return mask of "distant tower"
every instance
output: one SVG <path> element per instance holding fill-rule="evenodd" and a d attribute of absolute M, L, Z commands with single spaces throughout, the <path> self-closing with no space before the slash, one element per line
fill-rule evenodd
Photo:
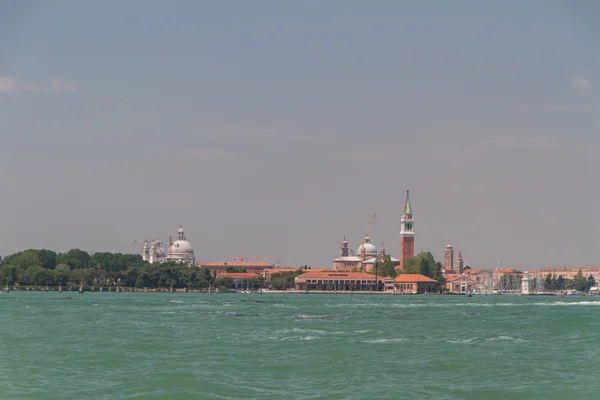
<path fill-rule="evenodd" d="M 531 286 L 528 274 L 528 271 L 525 271 L 521 282 L 522 283 L 521 294 L 524 295 L 528 295 L 530 294 Z"/>
<path fill-rule="evenodd" d="M 402 270 L 405 260 L 414 257 L 414 223 L 408 189 L 403 213 L 401 217 L 400 246 L 400 262 L 399 266 Z"/>
<path fill-rule="evenodd" d="M 453 253 L 453 248 L 450 244 L 445 247 L 444 254 L 444 268 L 453 270 Z"/>
<path fill-rule="evenodd" d="M 180 228 L 178 230 L 178 240 L 186 240 L 183 228 L 182 229 L 182 225 L 180 225 Z"/>
<path fill-rule="evenodd" d="M 382 242 L 380 247 L 380 251 L 379 254 L 382 260 L 383 259 L 384 259 L 386 254 L 385 251 L 385 247 L 383 242 Z"/>
<path fill-rule="evenodd" d="M 346 240 L 345 235 L 341 243 L 340 250 L 340 257 L 347 257 L 349 256 L 349 252 L 348 243 Z"/>
<path fill-rule="evenodd" d="M 143 247 L 142 254 L 143 261 L 149 261 L 150 257 L 150 250 L 149 243 L 147 239 L 145 239 L 143 243 Z"/>
<path fill-rule="evenodd" d="M 459 249 L 457 260 L 457 266 L 459 274 L 462 274 L 464 269 L 464 263 L 462 257 L 461 251 Z"/>

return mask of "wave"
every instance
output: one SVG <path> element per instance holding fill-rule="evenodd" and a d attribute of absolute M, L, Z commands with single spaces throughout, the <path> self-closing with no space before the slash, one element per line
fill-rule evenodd
<path fill-rule="evenodd" d="M 378 339 L 364 340 L 361 342 L 366 343 L 378 344 L 383 343 L 391 343 L 407 341 L 409 340 L 405 338 L 381 338 L 383 339 Z"/>

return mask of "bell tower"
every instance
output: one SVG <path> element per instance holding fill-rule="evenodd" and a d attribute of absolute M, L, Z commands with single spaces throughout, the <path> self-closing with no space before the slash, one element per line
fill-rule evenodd
<path fill-rule="evenodd" d="M 348 243 L 346 240 L 345 236 L 344 235 L 340 248 L 340 257 L 347 257 L 349 256 L 349 252 Z"/>
<path fill-rule="evenodd" d="M 408 190 L 407 189 L 406 199 L 403 213 L 401 217 L 400 246 L 400 269 L 403 269 L 405 260 L 414 257 L 414 223 Z"/>

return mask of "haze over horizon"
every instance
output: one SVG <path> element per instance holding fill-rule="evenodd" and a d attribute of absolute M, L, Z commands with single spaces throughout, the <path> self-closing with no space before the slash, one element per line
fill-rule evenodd
<path fill-rule="evenodd" d="M 140 253 L 140 246 L 131 239 L 166 239 L 182 224 L 199 260 L 213 261 L 242 256 L 293 265 L 330 268 L 344 234 L 356 252 L 372 214 L 378 214 L 370 235 L 373 244 L 385 243 L 387 252 L 398 257 L 400 221 L 406 190 L 410 190 L 416 230 L 415 251 L 430 251 L 441 261 L 445 244 L 452 244 L 473 268 L 509 267 L 535 269 L 556 265 L 600 265 L 600 219 L 597 174 L 600 169 L 600 27 L 600 3 L 557 1 L 453 2 L 341 1 L 213 1 L 45 2 L 32 0 L 4 2 L 0 16 L 0 197 L 0 256 L 30 248 Z"/>

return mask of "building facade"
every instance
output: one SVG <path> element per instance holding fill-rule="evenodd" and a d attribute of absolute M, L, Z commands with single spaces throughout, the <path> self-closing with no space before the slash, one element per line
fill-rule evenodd
<path fill-rule="evenodd" d="M 254 273 L 262 275 L 265 269 L 272 269 L 275 265 L 265 262 L 257 262 L 235 261 L 230 262 L 224 261 L 206 261 L 196 260 L 196 266 L 207 268 L 210 270 L 213 277 L 217 277 L 221 273 L 234 270 L 238 272 L 243 272 Z"/>
<path fill-rule="evenodd" d="M 477 286 L 477 281 L 472 277 L 468 275 L 458 274 L 449 274 L 445 275 L 446 281 L 445 288 L 446 292 L 450 293 L 459 294 L 464 294 L 469 293 L 476 290 Z"/>
<path fill-rule="evenodd" d="M 383 291 L 387 287 L 391 287 L 385 283 L 391 279 L 382 277 L 363 272 L 340 272 L 310 271 L 295 278 L 295 289 L 298 291 L 323 290 L 330 291 Z"/>
<path fill-rule="evenodd" d="M 421 274 L 399 274 L 394 278 L 394 282 L 396 293 L 416 294 L 425 293 L 435 293 L 438 283 L 437 281 Z"/>
<path fill-rule="evenodd" d="M 357 248 L 357 255 L 351 255 L 348 247 L 348 243 L 345 238 L 342 240 L 340 248 L 340 255 L 333 260 L 333 270 L 338 271 L 359 271 L 374 271 L 374 266 L 376 261 L 382 262 L 386 254 L 385 246 L 382 242 L 378 253 L 376 246 L 372 244 L 368 234 L 364 236 L 363 243 Z M 392 264 L 395 266 L 399 265 L 400 260 L 393 257 L 390 257 Z"/>

